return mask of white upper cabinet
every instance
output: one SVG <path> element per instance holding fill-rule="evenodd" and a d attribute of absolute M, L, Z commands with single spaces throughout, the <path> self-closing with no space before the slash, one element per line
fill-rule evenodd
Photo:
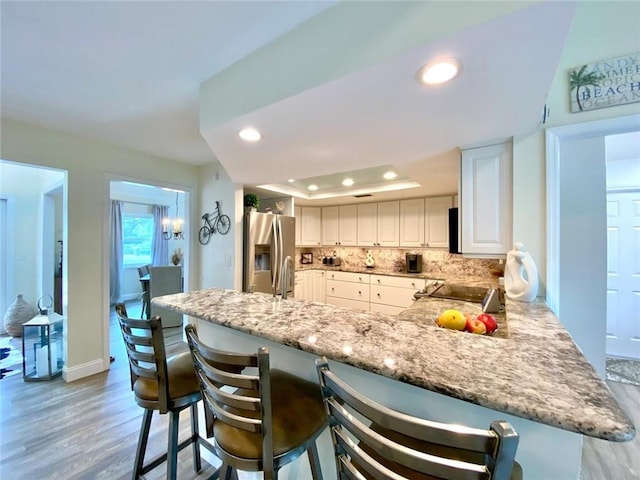
<path fill-rule="evenodd" d="M 363 246 L 377 246 L 377 240 L 378 204 L 374 203 L 369 204 L 361 204 L 357 205 L 357 233 L 358 245 Z"/>
<path fill-rule="evenodd" d="M 339 206 L 322 207 L 322 245 L 339 245 Z"/>
<path fill-rule="evenodd" d="M 445 248 L 449 248 L 449 209 L 452 208 L 453 200 L 451 196 L 425 198 L 425 246 L 430 247 Z"/>
<path fill-rule="evenodd" d="M 353 205 L 322 207 L 322 244 L 329 246 L 335 245 L 346 246 L 357 246 L 357 228 L 356 224 L 357 212 L 357 207 Z"/>
<path fill-rule="evenodd" d="M 357 236 L 357 209 L 356 205 L 339 206 L 339 242 L 341 246 L 354 246 L 358 245 Z"/>
<path fill-rule="evenodd" d="M 399 201 L 393 201 L 391 202 L 383 202 L 377 204 L 378 215 L 377 222 L 377 246 L 399 246 Z"/>
<path fill-rule="evenodd" d="M 321 207 L 309 207 L 301 206 L 301 240 L 300 245 L 305 246 L 317 246 L 321 245 Z"/>
<path fill-rule="evenodd" d="M 453 198 L 449 196 L 404 200 L 400 202 L 400 247 L 428 247 L 447 248 L 449 244 L 449 229 L 448 222 L 449 210 L 453 204 Z"/>
<path fill-rule="evenodd" d="M 294 206 L 295 228 L 295 245 L 301 245 L 301 207 L 297 206 Z"/>
<path fill-rule="evenodd" d="M 402 200 L 400 203 L 400 245 L 404 247 L 423 247 L 425 242 L 424 240 L 425 230 L 425 202 L 423 198 L 418 199 Z"/>
<path fill-rule="evenodd" d="M 512 245 L 512 143 L 501 144 L 463 150 L 461 157 L 460 223 L 461 235 L 461 251 L 465 254 L 487 255 L 506 254 Z"/>

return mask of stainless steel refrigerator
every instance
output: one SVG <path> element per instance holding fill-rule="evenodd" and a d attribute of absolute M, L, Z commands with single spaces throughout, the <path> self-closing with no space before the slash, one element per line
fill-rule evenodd
<path fill-rule="evenodd" d="M 294 296 L 295 223 L 295 217 L 257 212 L 247 212 L 244 218 L 244 262 L 243 291 L 248 292 L 261 292 L 279 294 L 283 292 L 282 288 L 284 283 L 287 296 Z M 288 265 L 286 279 L 284 274 L 284 264 L 288 261 Z"/>

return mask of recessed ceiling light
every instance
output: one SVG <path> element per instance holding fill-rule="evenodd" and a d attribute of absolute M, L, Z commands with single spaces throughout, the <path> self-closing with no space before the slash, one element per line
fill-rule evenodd
<path fill-rule="evenodd" d="M 445 59 L 439 59 L 429 63 L 420 69 L 417 74 L 417 77 L 421 83 L 431 85 L 440 84 L 451 80 L 457 76 L 462 70 L 462 65 L 460 61 L 454 58 L 447 58 Z"/>
<path fill-rule="evenodd" d="M 318 190 L 318 186 L 314 184 L 312 184 L 308 186 L 308 188 L 310 191 L 314 191 Z"/>
<path fill-rule="evenodd" d="M 393 171 L 389 171 L 385 173 L 384 172 L 383 178 L 387 180 L 392 180 L 396 178 L 398 174 Z"/>
<path fill-rule="evenodd" d="M 349 187 L 353 185 L 354 184 L 354 180 L 350 178 L 346 178 L 342 181 L 342 185 L 346 187 Z"/>
<path fill-rule="evenodd" d="M 292 183 L 296 180 L 292 178 L 287 180 L 289 183 Z"/>
<path fill-rule="evenodd" d="M 248 127 L 250 128 L 245 128 L 239 131 L 238 136 L 244 140 L 249 142 L 253 142 L 257 141 L 261 139 L 261 135 L 259 131 L 254 128 Z"/>

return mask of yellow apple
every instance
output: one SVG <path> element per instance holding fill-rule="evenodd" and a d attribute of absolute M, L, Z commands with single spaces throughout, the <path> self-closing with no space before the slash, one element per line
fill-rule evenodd
<path fill-rule="evenodd" d="M 459 330 L 464 330 L 466 327 L 466 320 L 465 315 L 461 312 L 455 309 L 448 309 L 439 315 L 436 322 L 438 326 L 450 329 Z"/>

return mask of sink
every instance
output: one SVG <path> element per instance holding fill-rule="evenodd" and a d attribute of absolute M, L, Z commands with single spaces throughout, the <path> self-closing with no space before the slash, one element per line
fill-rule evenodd
<path fill-rule="evenodd" d="M 465 301 L 476 303 L 482 303 L 489 289 L 485 287 L 479 287 L 459 285 L 444 283 L 434 283 L 427 286 L 425 289 L 415 293 L 414 296 L 415 299 L 428 297 L 435 298 L 440 298 Z"/>
<path fill-rule="evenodd" d="M 437 298 L 442 298 L 460 300 L 477 303 L 482 303 L 487 293 L 488 289 L 484 287 L 474 287 L 455 285 L 445 284 L 434 292 L 431 296 Z"/>

